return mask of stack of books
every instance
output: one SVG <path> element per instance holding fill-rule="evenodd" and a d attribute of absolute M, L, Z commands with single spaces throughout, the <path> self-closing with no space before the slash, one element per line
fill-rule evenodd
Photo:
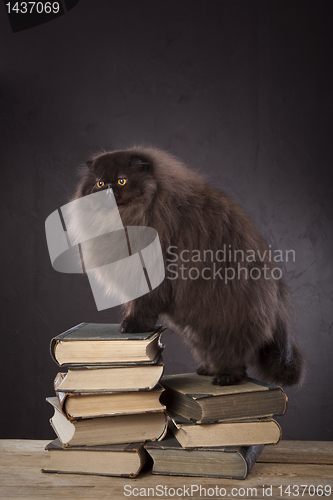
<path fill-rule="evenodd" d="M 159 384 L 164 368 L 161 356 L 163 346 L 159 340 L 163 327 L 156 327 L 154 331 L 142 334 L 123 334 L 119 332 L 119 325 L 82 323 L 55 337 L 51 342 L 51 355 L 56 362 L 68 371 L 58 373 L 54 382 L 55 396 L 46 399 L 54 407 L 54 414 L 50 422 L 58 438 L 45 447 L 49 452 L 49 462 L 42 472 L 76 473 L 135 477 L 145 464 L 149 456 L 143 447 L 144 441 L 161 439 L 165 436 L 167 429 L 167 418 L 164 405 L 159 401 L 163 389 Z"/>
<path fill-rule="evenodd" d="M 171 432 L 164 441 L 147 443 L 145 448 L 154 460 L 153 473 L 169 475 L 200 476 L 240 479 L 246 478 L 266 444 L 276 444 L 281 438 L 281 429 L 278 423 L 273 419 L 273 415 L 283 415 L 286 410 L 287 397 L 280 387 L 249 379 L 238 385 L 228 386 L 217 386 L 212 384 L 213 377 L 191 374 L 164 376 L 160 382 L 165 389 L 161 399 L 166 406 L 170 421 Z"/>

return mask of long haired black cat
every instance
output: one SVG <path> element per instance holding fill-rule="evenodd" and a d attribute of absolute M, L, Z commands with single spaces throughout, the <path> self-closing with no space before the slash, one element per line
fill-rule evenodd
<path fill-rule="evenodd" d="M 269 382 L 291 385 L 301 381 L 303 370 L 303 357 L 294 340 L 290 328 L 290 303 L 288 290 L 281 277 L 277 280 L 271 275 L 275 264 L 269 257 L 269 247 L 240 206 L 225 194 L 209 186 L 202 177 L 190 170 L 180 161 L 166 152 L 154 148 L 137 147 L 127 150 L 102 153 L 88 162 L 81 173 L 81 178 L 74 199 L 105 189 L 111 184 L 124 226 L 150 226 L 158 231 L 165 262 L 166 277 L 161 285 L 146 295 L 125 304 L 121 332 L 142 332 L 151 330 L 161 314 L 165 324 L 178 333 L 192 349 L 196 359 L 201 363 L 197 372 L 206 375 L 213 375 L 215 384 L 225 385 L 238 383 L 245 378 L 247 366 L 255 367 L 257 375 Z M 105 289 L 113 287 L 105 277 Z"/>

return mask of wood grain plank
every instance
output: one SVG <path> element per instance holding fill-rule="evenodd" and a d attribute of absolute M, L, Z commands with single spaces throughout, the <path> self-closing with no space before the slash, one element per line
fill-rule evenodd
<path fill-rule="evenodd" d="M 286 463 L 313 464 L 333 464 L 333 442 L 325 441 L 291 441 L 283 440 L 276 445 L 266 446 L 258 460 L 260 462 Z"/>
<path fill-rule="evenodd" d="M 192 498 L 222 498 L 222 494 L 212 496 L 213 489 L 223 492 L 230 498 L 247 498 L 268 499 L 266 488 L 272 488 L 272 498 L 291 499 L 287 493 L 280 496 L 279 486 L 283 487 L 283 492 L 290 484 L 291 488 L 303 485 L 316 487 L 320 485 L 330 485 L 333 491 L 333 465 L 320 462 L 329 460 L 332 448 L 331 443 L 285 441 L 275 447 L 269 447 L 276 450 L 275 456 L 265 449 L 264 461 L 258 462 L 247 479 L 243 481 L 219 479 L 152 475 L 149 471 L 134 479 L 64 474 L 43 474 L 40 470 L 47 462 L 49 453 L 43 449 L 47 441 L 15 440 L 1 440 L 0 445 L 0 500 L 22 499 L 27 500 L 42 499 L 53 500 L 61 498 L 62 500 L 119 499 L 127 498 L 124 494 L 126 488 L 140 488 L 135 492 L 145 492 L 148 497 L 148 488 L 151 488 L 149 496 L 155 491 L 155 498 L 170 499 L 170 488 L 202 488 L 206 488 L 206 494 L 199 495 L 200 491 L 194 490 Z M 290 463 L 290 460 L 300 460 L 306 456 L 312 462 L 314 455 L 320 463 Z M 156 495 L 158 485 L 167 489 L 164 495 Z M 301 499 L 315 498 L 307 490 Z M 185 494 L 183 498 L 189 497 Z"/>

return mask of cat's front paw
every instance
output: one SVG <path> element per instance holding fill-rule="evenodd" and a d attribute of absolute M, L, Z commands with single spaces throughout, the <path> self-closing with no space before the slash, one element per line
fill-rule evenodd
<path fill-rule="evenodd" d="M 119 329 L 121 333 L 143 333 L 153 331 L 154 327 L 150 327 L 147 325 L 139 324 L 139 323 L 132 320 L 128 320 L 124 319 L 121 324 L 119 328 Z"/>
<path fill-rule="evenodd" d="M 246 373 L 230 374 L 232 373 L 223 373 L 219 374 L 216 374 L 214 378 L 212 383 L 215 385 L 225 386 L 230 385 L 234 385 L 238 384 L 242 382 L 246 379 Z"/>

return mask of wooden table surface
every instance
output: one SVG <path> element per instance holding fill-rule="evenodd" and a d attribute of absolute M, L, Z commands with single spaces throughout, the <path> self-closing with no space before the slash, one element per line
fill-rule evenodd
<path fill-rule="evenodd" d="M 275 446 L 267 446 L 246 480 L 234 480 L 153 475 L 147 472 L 134 479 L 62 474 L 49 474 L 41 473 L 41 468 L 47 466 L 48 452 L 43 449 L 49 441 L 25 440 L 0 440 L 0 500 L 11 499 L 39 500 L 56 499 L 93 499 L 97 500 L 108 499 L 143 498 L 189 498 L 212 499 L 227 498 L 263 499 L 300 498 L 305 499 L 323 497 L 333 498 L 333 492 L 329 496 L 322 493 L 322 487 L 326 487 L 326 492 L 333 487 L 333 442 L 283 441 Z"/>

